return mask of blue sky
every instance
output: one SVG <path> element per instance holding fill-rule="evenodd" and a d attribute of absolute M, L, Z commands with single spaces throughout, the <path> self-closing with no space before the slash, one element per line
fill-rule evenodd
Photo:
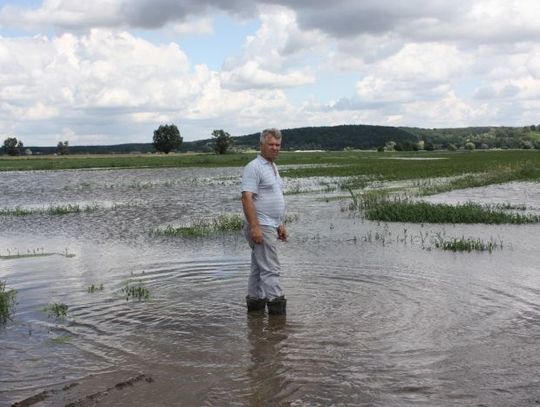
<path fill-rule="evenodd" d="M 274 0 L 260 1 L 236 0 L 96 0 L 90 3 L 71 0 L 18 1 L 0 0 L 0 137 L 17 137 L 27 145 L 56 145 L 59 140 L 68 140 L 72 145 L 150 142 L 153 130 L 163 123 L 176 123 L 185 140 L 209 138 L 214 129 L 223 129 L 236 136 L 256 132 L 267 127 L 290 128 L 304 126 L 363 124 L 429 127 L 456 127 L 490 125 L 520 126 L 540 123 L 540 13 L 538 0 L 458 0 L 454 2 L 373 0 L 299 1 Z"/>

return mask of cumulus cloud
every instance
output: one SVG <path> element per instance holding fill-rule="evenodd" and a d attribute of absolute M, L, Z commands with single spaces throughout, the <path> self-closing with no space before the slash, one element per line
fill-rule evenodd
<path fill-rule="evenodd" d="M 173 24 L 171 29 L 176 33 L 181 35 L 188 34 L 210 34 L 213 32 L 213 28 L 212 19 L 207 17 L 201 18 L 191 18 L 185 21 Z"/>
<path fill-rule="evenodd" d="M 173 22 L 184 21 L 191 16 L 200 16 L 211 10 L 222 10 L 238 16 L 253 16 L 255 9 L 255 3 L 245 0 L 189 0 L 185 1 L 165 0 L 97 0 L 90 2 L 82 2 L 75 0 L 44 0 L 41 7 L 30 9 L 24 7 L 7 5 L 0 10 L 0 23 L 9 26 L 19 26 L 35 28 L 56 27 L 65 30 L 88 30 L 94 28 L 159 28 Z"/>
<path fill-rule="evenodd" d="M 73 0 L 44 0 L 40 6 L 30 8 L 13 4 L 0 8 L 0 26 L 37 31 L 34 36 L 0 38 L 0 131 L 6 134 L 42 132 L 79 141 L 104 142 L 109 134 L 126 134 L 145 142 L 153 127 L 162 122 L 184 122 L 187 128 L 200 131 L 191 138 L 208 137 L 213 127 L 240 133 L 271 125 L 282 127 L 360 123 L 424 126 L 428 127 L 487 124 L 519 124 L 538 115 L 540 92 L 540 49 L 536 40 L 540 35 L 540 5 L 536 0 L 412 1 L 374 0 L 297 0 L 184 0 L 98 0 L 86 3 Z M 224 59 L 220 69 L 203 64 L 193 66 L 182 41 L 163 43 L 149 35 L 144 40 L 131 29 L 155 29 L 157 38 L 176 38 L 188 34 L 215 35 L 214 19 L 222 12 L 241 19 L 255 19 L 260 25 Z M 323 77 L 343 72 L 352 80 L 337 93 Z M 280 123 L 267 123 L 268 117 L 279 117 Z M 300 103 L 299 94 L 308 88 L 309 92 Z M 54 31 L 57 35 L 43 35 L 36 33 Z"/>
<path fill-rule="evenodd" d="M 6 134 L 22 133 L 26 138 L 31 137 L 39 144 L 40 136 L 33 134 L 38 129 L 41 136 L 56 137 L 65 133 L 71 141 L 85 139 L 87 143 L 103 142 L 112 143 L 107 134 L 129 135 L 132 141 L 147 141 L 152 128 L 163 122 L 184 120 L 192 123 L 199 122 L 204 133 L 187 135 L 186 139 L 209 137 L 212 126 L 238 129 L 245 125 L 253 126 L 261 122 L 263 117 L 276 116 L 279 111 L 290 111 L 292 107 L 282 92 L 272 88 L 278 81 L 287 86 L 287 81 L 295 82 L 304 80 L 302 76 L 270 74 L 267 78 L 254 78 L 269 86 L 260 86 L 267 89 L 231 89 L 223 86 L 221 75 L 204 65 L 191 67 L 186 56 L 176 43 L 154 44 L 124 31 L 93 29 L 88 34 L 80 36 L 67 33 L 57 37 L 37 36 L 30 38 L 0 38 L 0 59 L 11 62 L 3 65 L 0 71 L 0 131 Z M 256 75 L 265 71 L 255 70 Z"/>
<path fill-rule="evenodd" d="M 316 44 L 316 34 L 301 33 L 298 28 L 295 14 L 289 10 L 281 7 L 266 7 L 260 16 L 261 26 L 255 35 L 248 37 L 240 55 L 232 57 L 225 61 L 221 77 L 225 86 L 232 89 L 283 88 L 313 83 L 315 79 L 309 68 L 302 66 L 298 68 L 294 66 L 295 57 L 291 54 L 303 52 L 310 49 L 312 45 Z"/>

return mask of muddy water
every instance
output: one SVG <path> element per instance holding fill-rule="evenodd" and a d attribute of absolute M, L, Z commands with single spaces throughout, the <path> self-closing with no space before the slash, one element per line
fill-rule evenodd
<path fill-rule="evenodd" d="M 29 252 L 58 254 L 0 260 L 0 278 L 18 291 L 14 320 L 0 330 L 0 406 L 27 399 L 27 405 L 178 406 L 362 406 L 524 406 L 540 404 L 539 366 L 540 314 L 539 225 L 515 226 L 380 224 L 364 221 L 345 210 L 346 202 L 325 199 L 323 192 L 286 196 L 289 211 L 299 217 L 290 227 L 291 241 L 280 245 L 284 285 L 289 300 L 287 318 L 269 318 L 266 314 L 247 315 L 243 302 L 249 263 L 249 250 L 239 233 L 200 239 L 166 238 L 149 235 L 151 228 L 184 224 L 193 218 L 224 212 L 240 213 L 237 190 L 240 169 L 201 170 L 173 169 L 169 170 L 80 171 L 3 173 L 0 208 L 31 208 L 72 203 L 98 205 L 96 211 L 58 216 L 0 217 L 0 255 Z M 516 184 L 442 195 L 435 199 L 451 201 L 469 197 L 495 202 L 518 200 L 537 212 L 540 184 Z M 450 253 L 437 250 L 430 240 L 436 235 L 472 237 L 503 242 L 503 248 L 489 253 Z M 127 284 L 143 284 L 152 294 L 148 301 L 127 301 L 122 290 Z M 53 301 L 70 305 L 67 319 L 57 321 L 42 310 Z M 103 284 L 103 291 L 88 293 L 88 286 Z M 297 182 L 288 183 L 294 189 L 302 189 Z"/>

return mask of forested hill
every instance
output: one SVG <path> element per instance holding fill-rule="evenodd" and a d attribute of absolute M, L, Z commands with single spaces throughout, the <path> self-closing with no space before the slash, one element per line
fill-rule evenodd
<path fill-rule="evenodd" d="M 386 142 L 393 141 L 397 143 L 412 142 L 417 142 L 417 137 L 409 132 L 395 127 L 364 125 L 340 125 L 329 127 L 306 127 L 282 130 L 283 138 L 282 147 L 287 150 L 343 150 L 344 148 L 367 149 L 373 149 L 380 146 L 384 146 Z M 237 147 L 244 147 L 258 148 L 260 135 L 258 133 L 234 138 L 234 145 Z"/>
<path fill-rule="evenodd" d="M 424 149 L 495 148 L 533 148 L 540 149 L 540 126 L 508 127 L 478 127 L 435 129 L 365 125 L 340 125 L 336 126 L 306 127 L 283 130 L 283 150 L 342 150 L 346 148 L 361 149 L 374 149 L 386 146 L 397 150 Z M 154 146 L 150 143 L 131 143 L 115 145 L 87 146 L 69 146 L 69 154 L 147 153 L 155 152 Z M 259 149 L 259 133 L 233 137 L 232 150 Z M 184 152 L 214 152 L 214 139 L 208 139 L 184 142 L 179 151 Z M 31 147 L 27 147 L 34 154 L 55 154 L 58 147 Z M 0 147 L 0 155 L 5 152 Z"/>
<path fill-rule="evenodd" d="M 282 130 L 283 139 L 282 146 L 283 150 L 341 150 L 345 148 L 364 149 L 374 149 L 380 146 L 384 146 L 387 142 L 392 141 L 399 144 L 408 142 L 415 143 L 418 139 L 416 135 L 397 127 L 366 125 L 340 125 L 338 126 L 306 127 Z M 247 135 L 233 137 L 234 142 L 233 147 L 240 150 L 245 149 L 259 149 L 260 132 Z M 207 139 L 193 142 L 187 142 L 182 145 L 181 151 L 213 151 L 213 140 Z"/>

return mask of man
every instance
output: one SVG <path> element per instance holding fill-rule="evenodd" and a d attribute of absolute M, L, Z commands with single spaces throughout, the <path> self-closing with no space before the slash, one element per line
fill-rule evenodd
<path fill-rule="evenodd" d="M 281 133 L 277 128 L 262 130 L 260 138 L 260 154 L 244 168 L 242 180 L 242 205 L 246 220 L 244 231 L 246 237 L 252 250 L 251 259 L 251 268 L 248 283 L 248 291 L 246 299 L 248 311 L 263 310 L 267 304 L 269 314 L 286 314 L 286 301 L 279 280 L 281 268 L 277 254 L 277 239 L 287 241 L 287 232 L 283 224 L 283 220 L 285 207 L 281 180 L 275 162 L 281 148 Z"/>

